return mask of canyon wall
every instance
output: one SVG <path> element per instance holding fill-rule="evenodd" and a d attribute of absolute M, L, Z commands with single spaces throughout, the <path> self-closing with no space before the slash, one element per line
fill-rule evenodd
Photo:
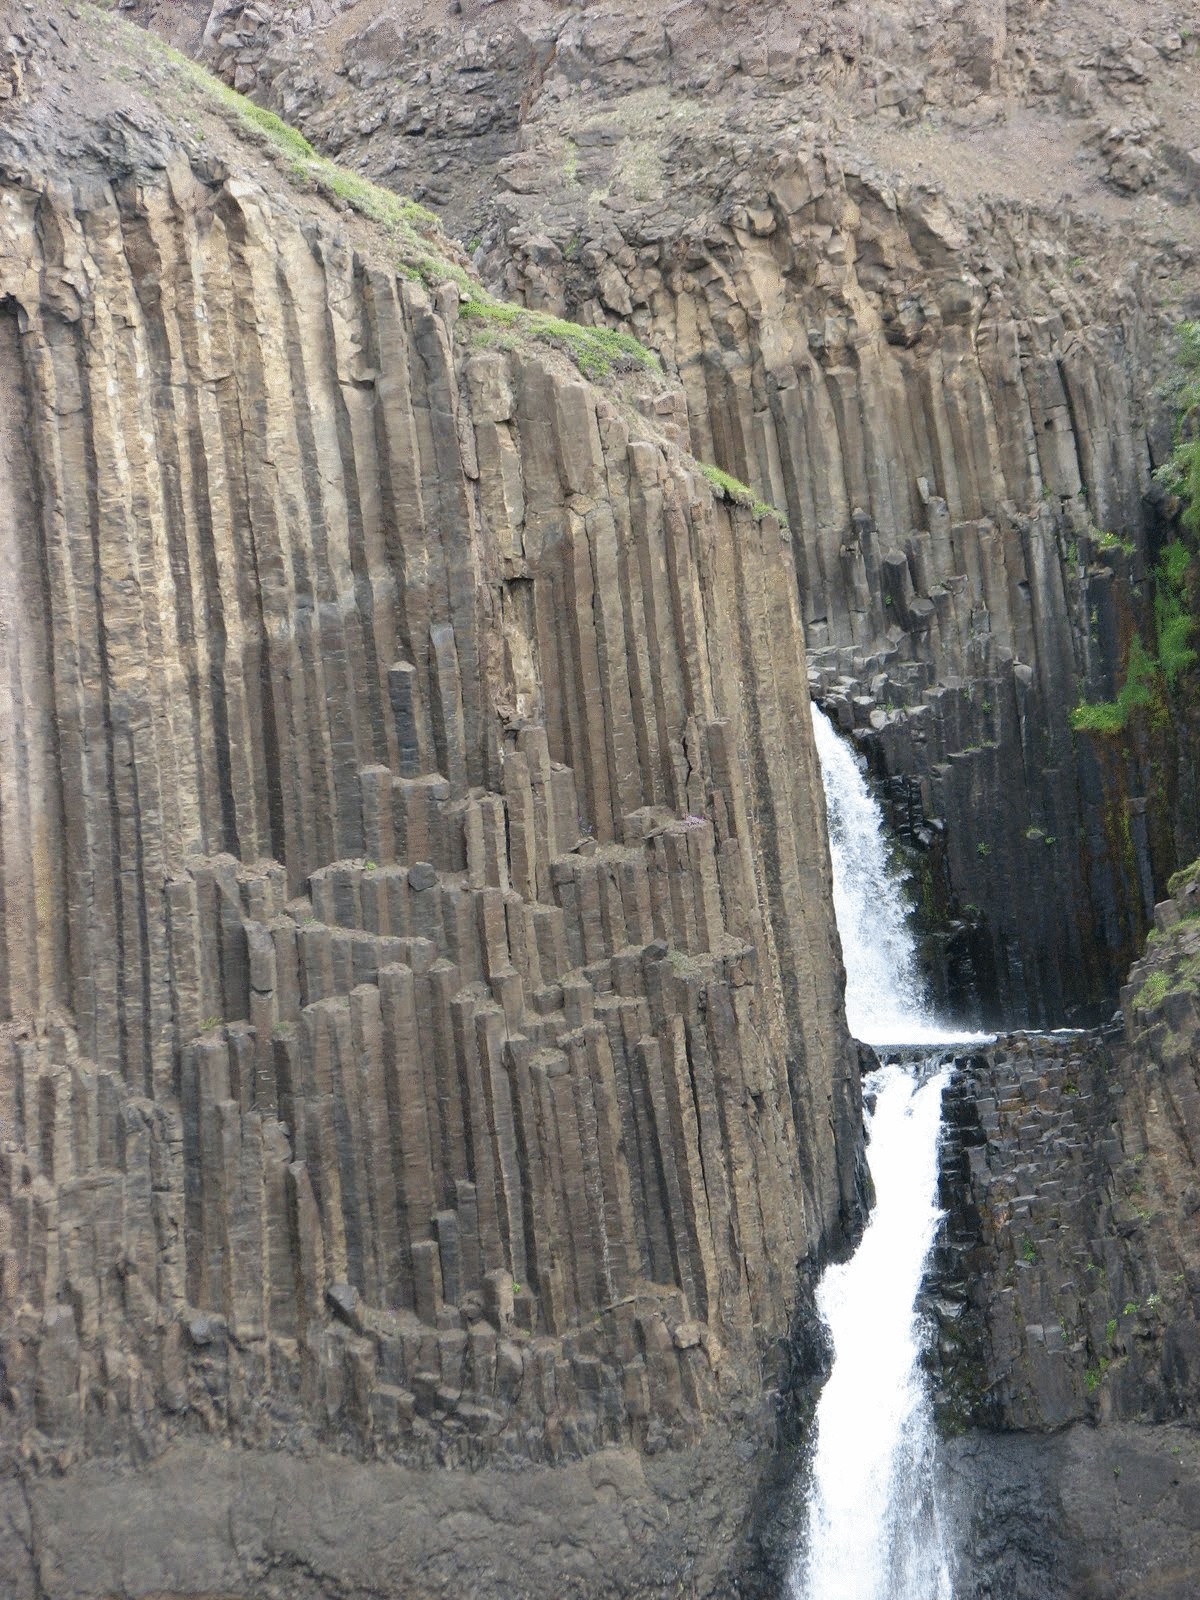
<path fill-rule="evenodd" d="M 51 10 L 10 40 L 14 88 L 0 130 L 0 545 L 4 567 L 0 1129 L 0 1363 L 8 1534 L 0 1559 L 38 1594 L 145 1592 L 157 1544 L 82 1543 L 85 1578 L 58 1547 L 41 1472 L 115 1462 L 213 1460 L 209 1441 L 441 1466 L 613 1460 L 572 1482 L 597 1505 L 613 1472 L 647 1592 L 663 1570 L 720 1570 L 753 1484 L 720 1479 L 719 1505 L 701 1495 L 702 1458 L 758 1426 L 799 1281 L 852 1227 L 859 1207 L 857 1059 L 847 1040 L 792 542 L 777 518 L 716 501 L 692 461 L 653 427 L 654 374 L 595 389 L 553 347 L 473 339 L 450 253 L 440 285 L 398 271 L 388 235 L 297 190 L 222 121 L 218 102 L 150 44 L 108 57 L 97 14 Z M 543 1514 L 533 1480 L 498 1486 L 484 1529 Z M 696 1468 L 663 1467 L 661 1496 L 694 1501 L 665 1529 L 640 1459 L 670 1448 Z M 220 1522 L 236 1485 L 198 1471 L 194 1507 Z M 262 1467 L 264 1516 L 297 1492 L 287 1467 Z M 468 1491 L 445 1474 L 427 1512 L 431 1526 Z M 250 1557 L 201 1585 L 223 1592 L 253 1583 Z M 85 62 L 93 96 L 71 95 Z"/>
<path fill-rule="evenodd" d="M 857 1054 L 846 1034 L 809 692 L 860 742 L 916 859 L 939 999 L 1006 1024 L 1106 1017 L 1159 903 L 1159 940 L 1124 996 L 1127 1038 L 1009 1038 L 963 1064 L 951 1103 L 946 1234 L 930 1293 L 948 1449 L 967 1489 L 958 1514 L 963 1592 L 1124 1594 L 1195 1570 L 1195 1068 L 1190 879 L 1164 900 L 1170 872 L 1198 849 L 1195 673 L 1156 677 L 1151 698 L 1116 734 L 1075 729 L 1074 707 L 1114 696 L 1157 629 L 1158 565 L 1179 510 L 1152 477 L 1170 447 L 1172 330 L 1198 311 L 1193 37 L 1165 0 L 1148 0 L 1121 36 L 1034 4 L 783 6 L 326 1 L 121 6 L 284 114 L 345 167 L 322 169 L 296 135 L 200 83 L 184 61 L 90 6 L 0 4 L 0 1573 L 20 1597 L 642 1595 L 774 1592 L 791 1535 L 791 1437 L 823 1351 L 806 1296 L 815 1270 L 851 1238 L 864 1202 Z M 581 374 L 561 315 L 645 341 Z M 459 244 L 365 179 L 439 205 Z M 469 266 L 542 320 L 495 310 Z"/>
<path fill-rule="evenodd" d="M 937 987 L 944 1005 L 996 1025 L 1102 1021 L 1174 869 L 1200 849 L 1194 695 L 1165 693 L 1157 727 L 1133 726 L 1124 740 L 1073 731 L 1069 715 L 1080 702 L 1110 699 L 1123 684 L 1135 636 L 1154 653 L 1153 568 L 1172 527 L 1152 471 L 1170 447 L 1167 378 L 1175 323 L 1197 307 L 1196 156 L 1187 154 L 1195 43 L 1183 13 L 1159 3 L 1104 22 L 1024 4 L 911 5 L 748 8 L 736 4 L 434 7 L 416 21 L 400 3 L 364 0 L 329 19 L 272 6 L 215 6 L 203 51 L 220 73 L 277 106 L 326 148 L 442 208 L 487 275 L 530 306 L 635 331 L 657 349 L 684 389 L 690 447 L 782 510 L 793 531 L 814 692 L 862 741 L 920 846 Z"/>
<path fill-rule="evenodd" d="M 959 1549 L 965 1594 L 984 1593 L 984 1577 L 1013 1595 L 1150 1593 L 1183 1598 L 1194 1588 L 1200 1521 L 1200 1463 L 1193 1426 L 1200 1398 L 1200 943 L 1200 862 L 1171 881 L 1172 896 L 1156 907 L 1157 929 L 1123 993 L 1125 1027 L 1102 1036 L 1010 1037 L 963 1063 L 948 1093 L 941 1193 L 948 1215 L 933 1264 L 927 1309 L 937 1328 L 931 1363 L 959 1499 Z"/>

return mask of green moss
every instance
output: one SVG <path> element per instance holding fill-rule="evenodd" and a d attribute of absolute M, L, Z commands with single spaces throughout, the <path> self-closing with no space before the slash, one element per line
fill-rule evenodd
<path fill-rule="evenodd" d="M 1104 735 L 1112 735 L 1118 733 L 1124 728 L 1125 718 L 1117 701 L 1093 703 L 1082 702 L 1071 712 L 1071 725 L 1076 731 Z"/>
<path fill-rule="evenodd" d="M 1133 710 L 1151 705 L 1154 698 L 1154 680 L 1159 671 L 1159 662 L 1146 651 L 1139 635 L 1135 634 L 1130 645 L 1124 683 L 1115 700 L 1100 702 L 1081 702 L 1071 713 L 1071 724 L 1074 730 L 1102 735 L 1111 735 L 1121 732 L 1126 726 Z"/>
<path fill-rule="evenodd" d="M 1183 893 L 1189 883 L 1200 878 L 1200 858 L 1198 858 L 1175 873 L 1168 882 L 1168 892 L 1173 898 Z"/>
<path fill-rule="evenodd" d="M 1134 1008 L 1149 1009 L 1160 1004 L 1167 993 L 1170 985 L 1166 972 L 1160 970 L 1151 974 L 1134 997 Z"/>
<path fill-rule="evenodd" d="M 1189 607 L 1188 578 L 1192 554 L 1180 540 L 1174 540 L 1164 548 L 1154 570 L 1155 582 L 1155 618 L 1159 659 L 1168 687 L 1173 691 L 1180 676 L 1197 662 L 1197 652 L 1190 642 L 1194 634 L 1195 620 Z"/>
<path fill-rule="evenodd" d="M 1135 635 L 1124 684 L 1115 701 L 1079 704 L 1071 716 L 1075 730 L 1106 736 L 1121 732 L 1135 708 L 1156 702 L 1159 716 L 1170 714 L 1165 693 L 1155 694 L 1155 677 L 1169 695 L 1177 692 L 1181 678 L 1198 664 L 1200 653 L 1195 643 L 1197 624 L 1194 582 L 1194 556 L 1189 544 L 1200 531 L 1200 321 L 1180 324 L 1174 388 L 1176 411 L 1175 441 L 1171 456 L 1155 475 L 1180 500 L 1184 536 L 1167 543 L 1153 568 L 1155 655 L 1149 654 Z M 1090 535 L 1102 550 L 1119 545 L 1132 555 L 1132 542 L 1095 528 Z"/>
<path fill-rule="evenodd" d="M 776 518 L 785 529 L 788 525 L 785 516 L 775 507 L 764 501 L 757 499 L 749 486 L 713 464 L 698 463 L 702 473 L 713 489 L 721 496 L 750 510 L 759 521 L 770 515 Z"/>
<path fill-rule="evenodd" d="M 1193 629 L 1193 623 L 1191 618 L 1177 612 L 1173 612 L 1164 607 L 1158 624 L 1159 657 L 1163 673 L 1169 687 L 1174 688 L 1180 675 L 1194 665 L 1197 659 L 1197 652 L 1189 643 Z"/>
<path fill-rule="evenodd" d="M 1160 555 L 1156 571 L 1163 581 L 1175 588 L 1181 588 L 1185 580 L 1191 558 L 1187 547 L 1178 539 L 1165 546 Z"/>
<path fill-rule="evenodd" d="M 559 349 L 570 356 L 583 374 L 592 379 L 602 379 L 614 372 L 641 370 L 657 373 L 660 369 L 659 359 L 631 334 L 604 326 L 590 327 L 494 299 L 472 280 L 461 310 L 464 317 L 494 329 L 504 329 Z"/>
<path fill-rule="evenodd" d="M 1175 369 L 1174 395 L 1176 406 L 1176 422 L 1174 443 L 1171 455 L 1155 474 L 1160 482 L 1182 501 L 1182 524 L 1193 533 L 1200 533 L 1200 321 L 1184 321 L 1179 325 Z"/>

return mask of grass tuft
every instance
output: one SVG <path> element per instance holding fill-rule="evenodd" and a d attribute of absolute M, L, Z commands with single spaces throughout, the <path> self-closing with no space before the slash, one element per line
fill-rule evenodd
<path fill-rule="evenodd" d="M 504 344 L 508 349 L 520 335 L 548 345 L 569 355 L 584 376 L 595 381 L 616 373 L 638 370 L 660 373 L 660 360 L 629 333 L 606 327 L 589 327 L 495 299 L 465 267 L 442 252 L 445 242 L 435 213 L 413 201 L 344 168 L 316 152 L 304 136 L 271 111 L 256 104 L 171 47 L 156 40 L 157 47 L 187 80 L 247 129 L 263 137 L 284 160 L 291 175 L 329 198 L 336 198 L 386 231 L 396 254 L 396 269 L 401 275 L 432 289 L 450 281 L 459 288 L 462 314 L 494 330 L 510 330 L 514 338 Z"/>
<path fill-rule="evenodd" d="M 774 516 L 785 530 L 788 526 L 786 518 L 776 507 L 755 497 L 750 487 L 722 469 L 708 463 L 698 463 L 701 472 L 718 495 L 751 511 L 755 518 L 760 521 L 769 516 Z"/>
<path fill-rule="evenodd" d="M 1169 990 L 1169 980 L 1165 971 L 1156 971 L 1150 975 L 1134 997 L 1134 1006 L 1138 1008 L 1149 1009 L 1161 1003 Z"/>
<path fill-rule="evenodd" d="M 628 333 L 606 327 L 590 327 L 492 298 L 473 281 L 468 298 L 461 307 L 462 315 L 499 329 L 509 329 L 559 349 L 571 357 L 583 375 L 591 379 L 602 379 L 615 372 L 642 370 L 657 373 L 661 370 L 657 356 Z"/>

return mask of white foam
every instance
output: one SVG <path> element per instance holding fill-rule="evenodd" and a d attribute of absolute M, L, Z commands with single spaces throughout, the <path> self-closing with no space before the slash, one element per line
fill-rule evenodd
<path fill-rule="evenodd" d="M 935 1046 L 985 1042 L 991 1036 L 951 1029 L 929 1012 L 917 964 L 915 942 L 909 924 L 910 905 L 901 875 L 893 866 L 884 834 L 882 813 L 867 784 L 860 762 L 850 745 L 836 733 L 827 716 L 814 703 L 812 713 L 825 795 L 833 869 L 833 900 L 846 971 L 846 1014 L 851 1033 L 866 1044 L 894 1046 Z"/>
<path fill-rule="evenodd" d="M 833 1366 L 818 1403 L 804 1538 L 789 1590 L 794 1600 L 951 1600 L 951 1584 L 933 1484 L 933 1426 L 920 1357 L 921 1339 L 916 1306 L 926 1258 L 937 1230 L 938 1140 L 942 1092 L 951 1073 L 943 1067 L 921 1084 L 903 1066 L 889 1065 L 866 1080 L 863 1088 L 877 1097 L 869 1121 L 868 1159 L 877 1199 L 859 1247 L 849 1261 L 826 1270 L 817 1293 L 818 1307 L 832 1338 Z"/>

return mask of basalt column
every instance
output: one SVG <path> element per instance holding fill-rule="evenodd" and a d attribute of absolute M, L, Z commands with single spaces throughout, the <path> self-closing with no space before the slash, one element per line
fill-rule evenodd
<path fill-rule="evenodd" d="M 606 1444 L 686 1444 L 739 1396 L 753 1405 L 794 1296 L 796 1263 L 835 1243 L 850 1216 L 857 1129 L 856 1069 L 847 1048 L 792 544 L 776 520 L 716 505 L 693 465 L 550 351 L 478 349 L 456 336 L 459 296 L 400 278 L 366 231 L 360 244 L 253 183 L 200 174 L 168 140 L 85 130 L 81 165 L 6 177 L 0 231 L 0 499 L 4 922 L 0 1196 L 5 1432 L 39 1461 L 202 1430 L 262 1444 L 313 1441 L 414 1460 L 557 1459 Z"/>

